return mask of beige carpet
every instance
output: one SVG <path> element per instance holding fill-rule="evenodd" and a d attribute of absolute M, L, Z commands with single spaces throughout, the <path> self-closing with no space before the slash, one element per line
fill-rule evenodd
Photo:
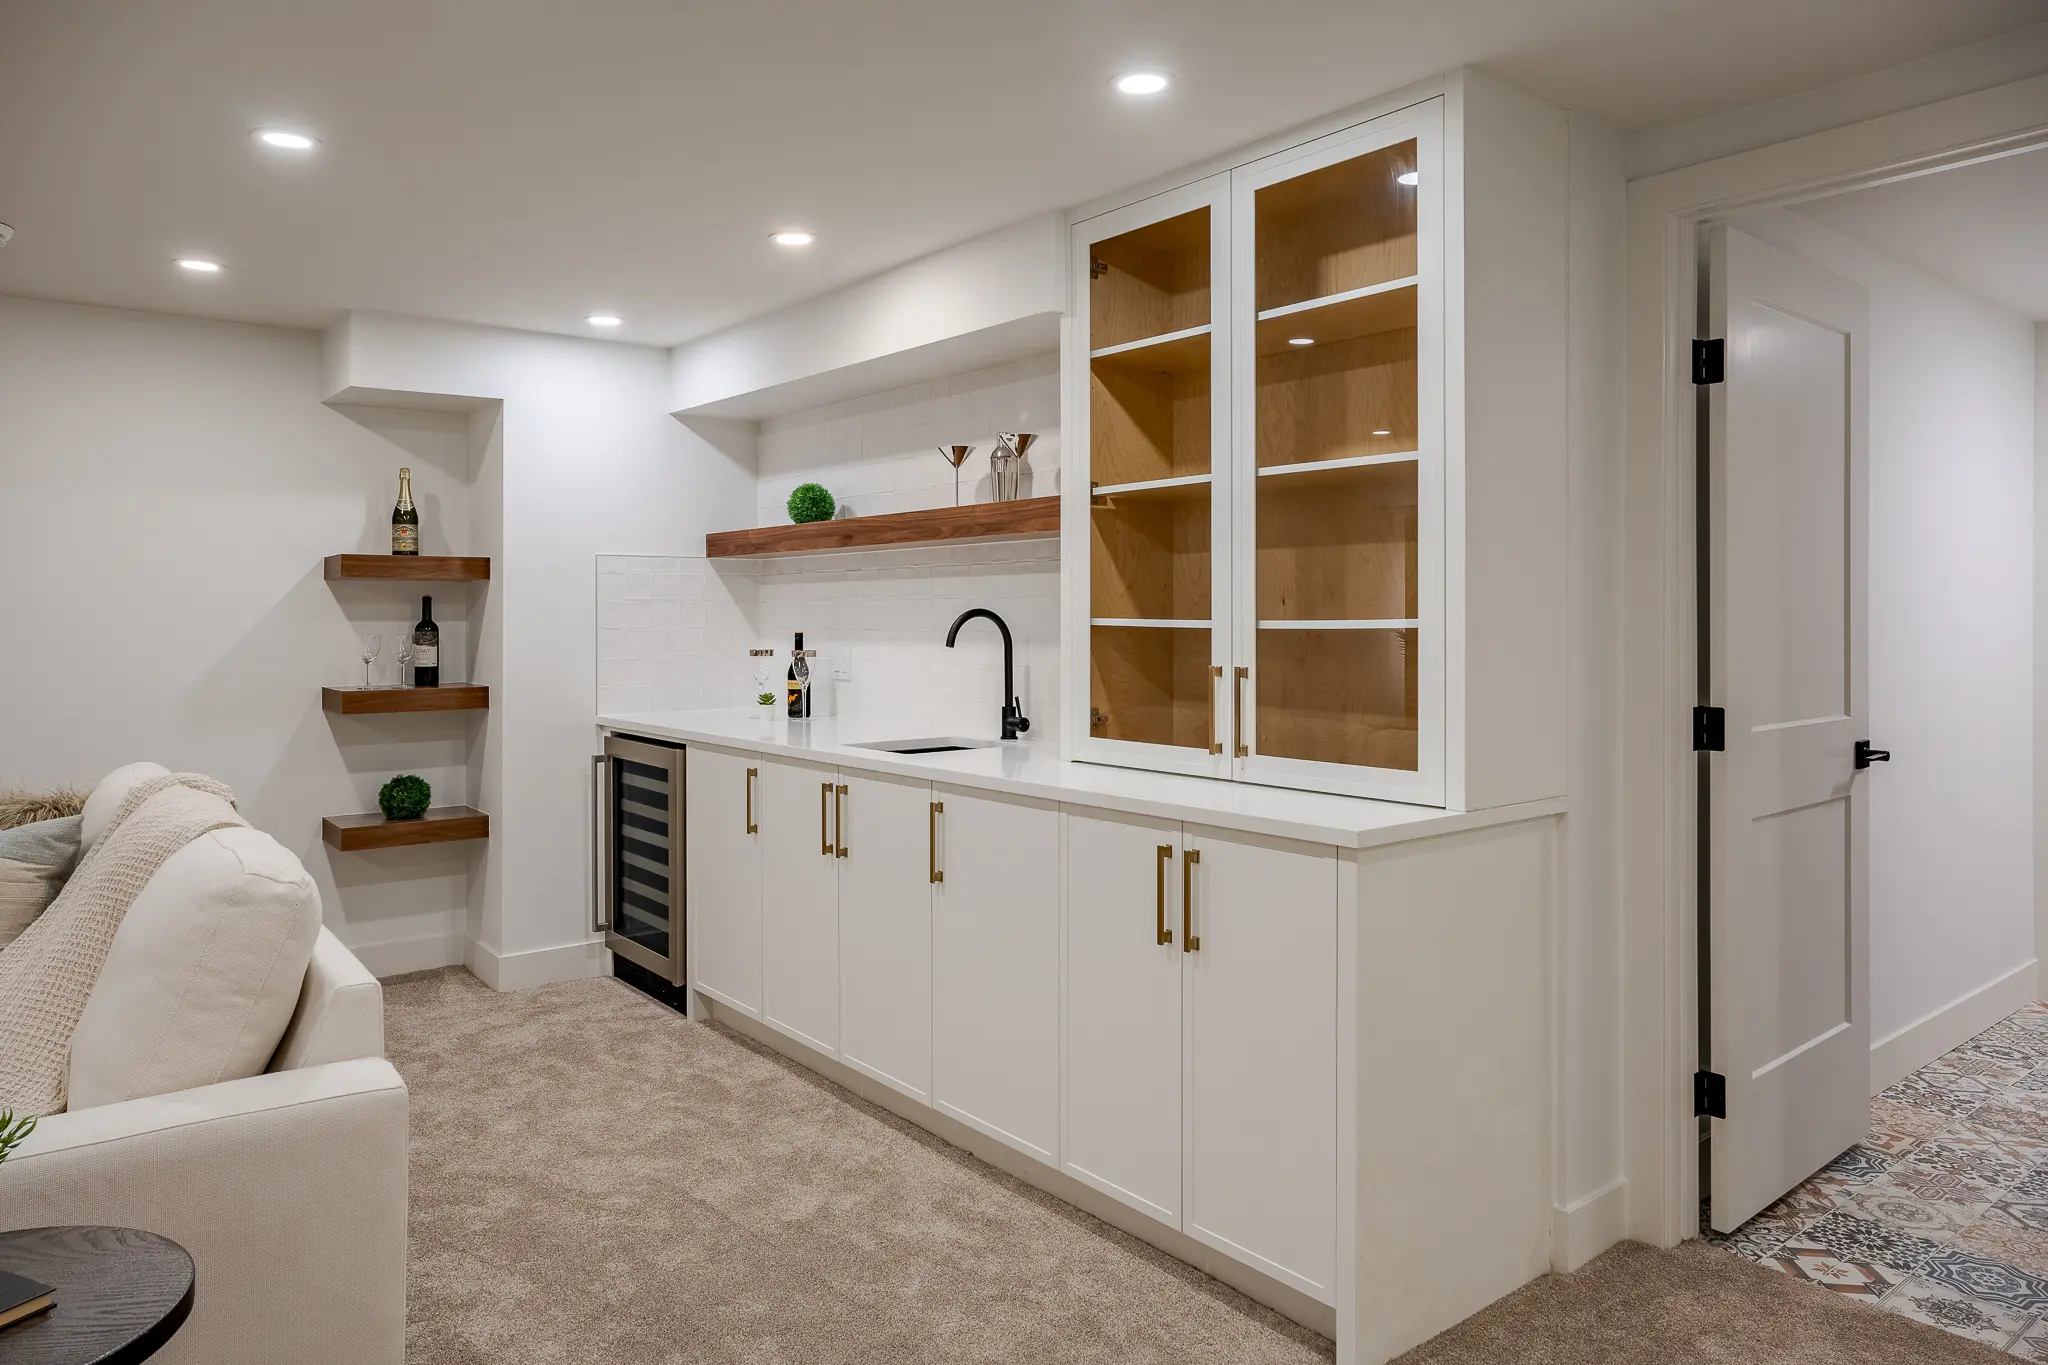
<path fill-rule="evenodd" d="M 591 980 L 501 996 L 456 969 L 387 982 L 389 1049 L 413 1095 L 409 1365 L 874 1362 L 1289 1363 L 1331 1360 L 1332 1346 L 1220 1285 L 726 1031 L 691 1024 L 612 980 Z M 1625 1245 L 1573 1277 L 1547 1277 L 1404 1358 L 1405 1365 L 1687 1365 L 1691 1362 L 1803 1365 L 1909 1361 L 1938 1365 L 2000 1359 L 1986 1349 L 1697 1245 L 1672 1253 Z"/>

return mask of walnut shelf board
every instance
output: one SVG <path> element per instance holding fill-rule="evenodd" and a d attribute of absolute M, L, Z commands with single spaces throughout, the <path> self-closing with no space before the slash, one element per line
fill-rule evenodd
<path fill-rule="evenodd" d="M 485 838 L 489 835 L 489 815 L 468 806 L 431 807 L 423 816 L 415 820 L 393 821 L 376 812 L 323 818 L 323 841 L 340 851 L 356 851 Z"/>
<path fill-rule="evenodd" d="M 490 561 L 488 557 L 464 556 L 408 556 L 365 554 L 328 555 L 324 560 L 324 578 L 329 581 L 349 580 L 420 581 L 487 581 L 490 577 Z"/>
<path fill-rule="evenodd" d="M 372 689 L 322 687 L 322 709 L 335 714 L 360 715 L 411 712 L 438 712 L 489 709 L 489 689 L 486 685 L 471 685 Z"/>
<path fill-rule="evenodd" d="M 1056 537 L 1060 527 L 1059 497 L 1051 496 L 791 525 L 712 533 L 705 538 L 708 558 L 740 557 L 924 544 L 952 541 L 982 541 Z"/>

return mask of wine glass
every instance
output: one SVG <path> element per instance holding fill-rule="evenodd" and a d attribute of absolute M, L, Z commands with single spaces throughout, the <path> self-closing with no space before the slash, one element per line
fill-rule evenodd
<path fill-rule="evenodd" d="M 406 685 L 406 669 L 411 663 L 414 656 L 413 634 L 409 630 L 392 634 L 396 645 L 395 656 L 398 666 L 397 679 L 394 686 L 401 689 Z"/>
<path fill-rule="evenodd" d="M 359 637 L 360 655 L 365 671 L 364 690 L 370 690 L 370 665 L 378 657 L 381 647 L 381 635 L 374 633 L 361 633 Z"/>

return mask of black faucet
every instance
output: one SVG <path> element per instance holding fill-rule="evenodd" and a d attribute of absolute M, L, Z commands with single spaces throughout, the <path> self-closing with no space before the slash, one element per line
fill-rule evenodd
<path fill-rule="evenodd" d="M 1030 722 L 1023 716 L 1014 690 L 1012 634 L 1004 620 L 990 609 L 976 608 L 962 613 L 952 624 L 945 642 L 948 648 L 954 648 L 957 636 L 963 624 L 977 617 L 989 619 L 1001 633 L 1003 643 L 1004 675 L 1003 685 L 1004 701 L 1001 717 L 1001 737 L 1005 740 L 1014 740 L 1029 729 Z"/>

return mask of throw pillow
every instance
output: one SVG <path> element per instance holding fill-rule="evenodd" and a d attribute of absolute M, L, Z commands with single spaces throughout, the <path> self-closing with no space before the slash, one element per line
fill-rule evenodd
<path fill-rule="evenodd" d="M 0 792 L 0 831 L 81 814 L 87 795 L 84 789 L 62 788 L 48 792 L 12 791 Z"/>
<path fill-rule="evenodd" d="M 81 817 L 74 815 L 0 831 L 0 950 L 14 941 L 53 901 L 74 866 L 80 847 Z"/>
<path fill-rule="evenodd" d="M 158 764 L 147 762 L 137 762 L 116 769 L 99 782 L 88 797 L 82 810 L 81 853 L 88 852 L 105 832 L 131 790 L 149 778 L 167 775 L 169 770 Z"/>

